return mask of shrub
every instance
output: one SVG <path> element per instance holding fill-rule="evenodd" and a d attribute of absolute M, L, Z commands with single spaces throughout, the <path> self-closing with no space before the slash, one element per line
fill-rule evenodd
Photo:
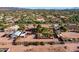
<path fill-rule="evenodd" d="M 65 49 L 67 49 L 67 46 L 64 46 Z"/>
<path fill-rule="evenodd" d="M 44 42 L 40 42 L 40 45 L 45 45 L 45 43 Z"/>
<path fill-rule="evenodd" d="M 60 44 L 64 44 L 63 40 L 62 42 L 61 40 Z"/>
<path fill-rule="evenodd" d="M 30 45 L 37 45 L 35 46 L 39 45 L 39 42 L 31 42 Z"/>
<path fill-rule="evenodd" d="M 64 42 L 67 42 L 67 40 L 64 40 Z"/>
<path fill-rule="evenodd" d="M 67 40 L 70 42 L 73 40 L 69 39 Z"/>
<path fill-rule="evenodd" d="M 52 45 L 56 43 L 54 42 L 48 42 L 48 44 Z"/>

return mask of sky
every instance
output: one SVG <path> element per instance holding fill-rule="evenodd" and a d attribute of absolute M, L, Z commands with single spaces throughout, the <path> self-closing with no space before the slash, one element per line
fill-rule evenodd
<path fill-rule="evenodd" d="M 1 0 L 0 3 L 0 7 L 79 7 L 79 0 Z"/>

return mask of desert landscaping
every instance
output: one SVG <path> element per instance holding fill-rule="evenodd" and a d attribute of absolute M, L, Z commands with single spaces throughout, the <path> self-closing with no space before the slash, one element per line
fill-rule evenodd
<path fill-rule="evenodd" d="M 0 52 L 79 52 L 79 9 L 66 9 L 62 10 L 46 9 L 28 9 L 12 8 L 1 8 L 0 6 Z"/>

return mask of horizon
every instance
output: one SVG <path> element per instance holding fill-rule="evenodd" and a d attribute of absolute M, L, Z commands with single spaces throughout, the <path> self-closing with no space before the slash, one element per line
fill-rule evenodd
<path fill-rule="evenodd" d="M 75 9 L 79 8 L 79 7 L 21 7 L 19 8 L 23 8 L 34 9 Z"/>
<path fill-rule="evenodd" d="M 79 9 L 79 7 L 0 7 L 1 8 L 16 8 L 27 9 Z"/>

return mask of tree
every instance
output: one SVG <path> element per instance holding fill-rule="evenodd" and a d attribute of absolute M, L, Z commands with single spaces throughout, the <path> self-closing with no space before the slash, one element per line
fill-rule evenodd
<path fill-rule="evenodd" d="M 79 23 L 79 15 L 71 15 L 73 16 L 69 17 L 69 22 L 72 23 L 77 23 L 75 24 Z"/>
<path fill-rule="evenodd" d="M 19 24 L 19 26 L 20 28 L 18 29 L 24 31 L 25 29 L 25 25 L 23 24 Z"/>
<path fill-rule="evenodd" d="M 65 32 L 67 31 L 67 27 L 63 26 L 61 26 L 60 29 L 60 31 Z"/>
<path fill-rule="evenodd" d="M 42 25 L 38 25 L 36 29 L 37 29 L 36 32 L 37 35 L 36 36 L 40 37 L 49 38 L 53 35 L 53 31 L 51 29 L 43 27 L 40 26 Z"/>

